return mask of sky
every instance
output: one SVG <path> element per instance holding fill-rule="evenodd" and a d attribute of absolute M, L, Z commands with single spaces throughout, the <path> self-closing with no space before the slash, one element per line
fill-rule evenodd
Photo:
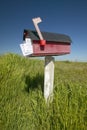
<path fill-rule="evenodd" d="M 87 61 L 87 0 L 0 0 L 0 54 L 8 53 L 9 52 L 18 54 L 22 55 L 21 48 L 20 50 L 20 45 L 23 41 L 23 30 L 26 29 L 30 29 L 35 30 L 34 26 L 32 22 L 32 18 L 39 17 L 41 17 L 42 21 L 39 25 L 41 31 L 51 32 L 65 34 L 70 36 L 72 40 L 71 47 L 71 53 L 67 55 L 59 56 L 56 57 L 57 60 L 61 60 L 80 61 Z"/>

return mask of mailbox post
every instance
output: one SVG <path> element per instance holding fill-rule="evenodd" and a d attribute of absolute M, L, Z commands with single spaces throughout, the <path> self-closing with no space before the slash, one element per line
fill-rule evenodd
<path fill-rule="evenodd" d="M 45 63 L 44 76 L 44 95 L 46 102 L 48 101 L 52 101 L 53 97 L 53 91 L 54 77 L 54 57 L 50 56 L 45 56 Z"/>
<path fill-rule="evenodd" d="M 35 56 L 38 57 L 45 56 L 45 60 L 44 77 L 44 97 L 46 101 L 46 102 L 51 101 L 52 101 L 53 97 L 53 92 L 54 76 L 54 57 L 52 56 L 56 56 L 68 54 L 70 53 L 70 50 L 71 40 L 69 36 L 62 34 L 53 33 L 45 32 L 40 32 L 40 30 L 38 26 L 38 22 L 39 23 L 42 21 L 40 17 L 32 19 L 33 22 L 36 30 L 37 31 L 27 30 L 25 28 L 23 36 L 23 42 L 24 40 L 23 44 L 20 44 L 20 46 L 24 56 L 35 57 Z"/>

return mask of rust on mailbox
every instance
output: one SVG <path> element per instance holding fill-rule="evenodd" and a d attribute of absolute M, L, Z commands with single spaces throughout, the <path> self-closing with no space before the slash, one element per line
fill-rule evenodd
<path fill-rule="evenodd" d="M 28 56 L 55 56 L 60 55 L 69 54 L 70 52 L 71 38 L 68 36 L 64 34 L 60 34 L 47 32 L 41 32 L 46 42 L 46 43 L 42 45 L 40 44 L 41 40 L 40 40 L 38 35 L 36 31 L 28 30 L 25 29 L 24 32 L 23 36 L 23 40 L 27 39 L 25 38 L 30 38 L 32 41 L 33 49 L 33 53 L 30 55 Z"/>

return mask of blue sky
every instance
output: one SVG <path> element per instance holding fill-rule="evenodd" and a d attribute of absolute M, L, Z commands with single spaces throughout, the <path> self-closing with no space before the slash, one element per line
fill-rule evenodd
<path fill-rule="evenodd" d="M 0 0 L 0 54 L 6 53 L 9 52 L 20 54 L 22 55 L 22 53 L 19 45 L 22 43 L 23 30 L 26 29 L 35 29 L 33 24 L 32 22 L 32 18 L 37 17 L 39 17 L 38 16 L 42 18 L 43 22 L 39 24 L 41 31 L 45 31 L 59 33 L 66 34 L 70 36 L 72 40 L 71 50 L 71 54 L 62 56 L 57 56 L 56 60 L 57 59 L 60 60 L 83 61 L 87 61 L 87 0 Z"/>

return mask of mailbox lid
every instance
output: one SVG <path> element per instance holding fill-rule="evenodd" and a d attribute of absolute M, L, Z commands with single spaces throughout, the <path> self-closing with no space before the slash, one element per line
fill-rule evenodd
<path fill-rule="evenodd" d="M 70 37 L 68 35 L 55 33 L 47 32 L 41 32 L 44 39 L 44 40 L 53 42 L 57 42 L 58 44 L 58 42 L 71 43 L 72 42 Z M 27 38 L 31 38 L 33 40 L 40 40 L 38 35 L 36 31 L 32 30 L 28 30 L 24 29 L 23 38 L 24 41 L 26 37 Z"/>

